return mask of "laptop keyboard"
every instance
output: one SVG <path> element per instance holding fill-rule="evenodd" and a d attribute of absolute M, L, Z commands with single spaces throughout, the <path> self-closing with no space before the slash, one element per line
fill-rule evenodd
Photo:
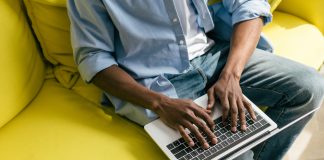
<path fill-rule="evenodd" d="M 237 131 L 239 132 L 233 133 L 230 130 L 230 122 L 228 121 L 226 126 L 223 126 L 221 116 L 214 121 L 216 125 L 214 133 L 217 137 L 218 142 L 216 145 L 212 145 L 209 139 L 207 138 L 209 145 L 210 143 L 210 148 L 205 150 L 196 144 L 200 144 L 191 132 L 189 135 L 193 140 L 195 142 L 195 146 L 189 147 L 186 143 L 183 138 L 181 138 L 167 145 L 167 147 L 176 158 L 182 160 L 200 160 L 211 159 L 224 152 L 241 142 L 257 133 L 271 125 L 264 120 L 261 116 L 256 113 L 257 120 L 253 121 L 249 115 L 246 115 L 247 129 L 245 132 Z M 208 135 L 203 132 L 200 133 L 206 138 Z M 238 125 L 238 130 L 240 129 L 240 125 Z"/>

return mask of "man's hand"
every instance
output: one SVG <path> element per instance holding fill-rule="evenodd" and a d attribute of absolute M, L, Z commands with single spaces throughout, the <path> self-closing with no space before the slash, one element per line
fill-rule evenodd
<path fill-rule="evenodd" d="M 190 136 L 186 133 L 185 128 L 186 128 L 192 132 L 201 144 L 202 147 L 206 149 L 210 147 L 206 140 L 199 131 L 205 132 L 210 140 L 211 140 L 212 144 L 216 144 L 217 140 L 215 134 L 211 131 L 216 127 L 213 121 L 208 113 L 210 113 L 208 110 L 204 109 L 196 104 L 191 100 L 173 99 L 166 97 L 155 109 L 155 112 L 159 115 L 162 121 L 170 127 L 179 130 L 181 135 L 187 143 L 191 147 L 195 145 L 193 141 Z"/>
<path fill-rule="evenodd" d="M 247 110 L 253 119 L 256 119 L 255 114 L 250 103 L 244 98 L 239 83 L 239 78 L 231 75 L 221 75 L 220 79 L 208 90 L 208 105 L 207 110 L 211 110 L 215 103 L 215 96 L 218 97 L 221 103 L 222 107 L 222 115 L 223 113 L 222 120 L 224 124 L 227 119 L 228 119 L 230 113 L 231 115 L 231 131 L 236 133 L 237 129 L 237 121 L 239 117 L 239 119 L 241 126 L 241 130 L 244 131 L 246 130 L 246 124 L 245 109 Z"/>
<path fill-rule="evenodd" d="M 241 130 L 246 130 L 245 109 L 247 110 L 253 119 L 256 119 L 255 114 L 252 109 L 251 104 L 244 99 L 240 85 L 240 78 L 243 71 L 245 65 L 255 49 L 260 36 L 263 24 L 262 17 L 254 19 L 245 21 L 235 24 L 232 36 L 229 54 L 226 64 L 223 69 L 218 80 L 208 91 L 209 102 L 208 109 L 211 109 L 215 102 L 215 96 L 218 97 L 223 107 L 222 111 L 223 113 L 223 123 L 228 117 L 231 113 L 231 128 L 232 132 L 237 132 L 237 124 L 238 116 L 241 124 Z"/>

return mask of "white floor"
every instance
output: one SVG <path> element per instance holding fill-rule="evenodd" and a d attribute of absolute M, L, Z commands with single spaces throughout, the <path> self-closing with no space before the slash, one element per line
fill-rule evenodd
<path fill-rule="evenodd" d="M 299 136 L 293 145 L 288 152 L 284 159 L 285 160 L 324 160 L 324 104 L 323 102 L 321 109 L 316 113 L 314 117 L 308 124 L 304 130 Z M 324 76 L 324 67 L 322 67 L 321 71 L 320 71 L 323 76 Z"/>

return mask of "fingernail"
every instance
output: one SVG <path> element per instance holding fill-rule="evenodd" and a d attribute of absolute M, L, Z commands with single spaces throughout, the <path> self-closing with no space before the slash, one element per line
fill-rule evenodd
<path fill-rule="evenodd" d="M 215 144 L 217 143 L 217 138 L 212 138 L 212 143 Z"/>
<path fill-rule="evenodd" d="M 232 132 L 236 132 L 236 127 L 232 127 L 231 131 L 232 129 Z"/>
<path fill-rule="evenodd" d="M 194 142 L 190 141 L 189 144 L 190 147 L 193 147 L 195 145 Z"/>
<path fill-rule="evenodd" d="M 204 143 L 204 148 L 207 149 L 209 148 L 209 144 L 208 143 Z"/>
<path fill-rule="evenodd" d="M 246 125 L 242 125 L 242 128 L 240 128 L 244 131 L 246 131 Z"/>

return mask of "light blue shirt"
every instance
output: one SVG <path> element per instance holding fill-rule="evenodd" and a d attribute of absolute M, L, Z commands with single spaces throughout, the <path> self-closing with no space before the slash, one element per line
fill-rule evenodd
<path fill-rule="evenodd" d="M 154 91 L 162 93 L 170 97 L 177 98 L 175 89 L 168 79 L 163 74 L 180 74 L 186 72 L 189 66 L 188 53 L 184 35 L 173 0 L 68 0 L 68 12 L 70 17 L 71 23 L 72 44 L 74 53 L 74 57 L 82 78 L 87 82 L 91 82 L 92 78 L 100 71 L 113 65 L 117 65 L 124 70 L 138 82 L 144 86 Z M 198 18 L 197 23 L 202 28 L 205 33 L 209 32 L 217 38 L 229 41 L 231 36 L 233 25 L 242 21 L 253 19 L 262 16 L 265 24 L 271 21 L 272 17 L 267 0 L 225 0 L 212 6 L 207 7 L 207 0 L 192 0 Z M 158 116 L 151 111 L 129 103 L 107 94 L 108 97 L 115 107 L 115 111 L 120 114 L 127 116 L 136 116 L 144 113 L 146 116 L 137 123 L 144 124 Z M 272 51 L 272 47 L 263 35 L 257 47 L 262 49 Z"/>

